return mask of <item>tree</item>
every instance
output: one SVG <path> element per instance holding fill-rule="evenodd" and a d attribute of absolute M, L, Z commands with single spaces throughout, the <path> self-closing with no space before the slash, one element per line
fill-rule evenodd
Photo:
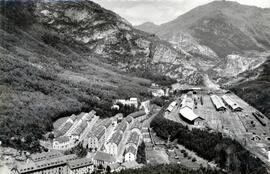
<path fill-rule="evenodd" d="M 110 166 L 107 166 L 106 169 L 106 173 L 110 174 L 111 172 L 111 170 Z"/>

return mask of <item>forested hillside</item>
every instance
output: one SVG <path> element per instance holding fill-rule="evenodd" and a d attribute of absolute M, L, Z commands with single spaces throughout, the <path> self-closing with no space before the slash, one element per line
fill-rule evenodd
<path fill-rule="evenodd" d="M 198 155 L 209 161 L 214 161 L 220 167 L 226 170 L 231 173 L 258 173 L 262 174 L 266 173 L 266 169 L 264 163 L 258 159 L 254 157 L 250 152 L 246 150 L 236 141 L 226 137 L 223 137 L 221 133 L 217 133 L 215 132 L 211 133 L 206 130 L 195 129 L 190 130 L 186 127 L 179 123 L 168 120 L 163 117 L 164 110 L 161 110 L 158 116 L 155 117 L 151 123 L 151 126 L 158 136 L 164 140 L 167 140 L 169 136 L 172 141 L 177 140 L 178 143 L 183 145 L 187 148 L 193 151 Z"/>

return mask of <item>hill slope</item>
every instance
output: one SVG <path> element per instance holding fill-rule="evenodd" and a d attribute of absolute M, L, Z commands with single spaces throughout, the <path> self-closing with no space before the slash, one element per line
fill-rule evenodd
<path fill-rule="evenodd" d="M 270 9 L 264 9 L 256 7 L 243 5 L 236 2 L 228 1 L 215 1 L 208 4 L 197 7 L 186 13 L 180 16 L 176 19 L 170 22 L 161 25 L 156 29 L 154 31 L 157 35 L 166 40 L 174 42 L 186 47 L 193 44 L 198 44 L 201 46 L 206 46 L 216 53 L 220 57 L 224 57 L 235 52 L 243 53 L 245 51 L 255 50 L 256 51 L 262 51 L 270 48 Z M 146 25 L 138 27 L 144 29 Z M 150 32 L 152 30 L 148 29 L 144 30 Z"/>
<path fill-rule="evenodd" d="M 149 34 L 134 29 L 123 19 L 113 12 L 109 11 L 90 1 L 39 2 L 33 1 L 1 1 L 0 26 L 0 92 L 0 139 L 4 145 L 10 145 L 29 150 L 38 150 L 38 139 L 42 138 L 43 134 L 52 129 L 52 122 L 58 118 L 74 113 L 95 109 L 101 117 L 113 116 L 116 112 L 110 109 L 111 101 L 116 98 L 137 97 L 144 98 L 149 96 L 147 88 L 150 84 L 149 80 L 130 76 L 131 73 L 137 75 L 158 78 L 166 84 L 171 82 L 163 75 L 169 75 L 178 78 L 184 82 L 201 83 L 201 77 L 196 68 L 188 61 L 188 56 L 176 50 L 169 44 Z"/>

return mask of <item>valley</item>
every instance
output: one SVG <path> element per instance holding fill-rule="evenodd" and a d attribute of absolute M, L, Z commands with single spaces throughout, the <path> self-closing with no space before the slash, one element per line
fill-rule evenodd
<path fill-rule="evenodd" d="M 161 171 L 170 168 L 170 172 L 203 173 L 266 173 L 270 171 L 269 155 L 270 151 L 270 77 L 269 71 L 270 59 L 270 12 L 268 7 L 264 9 L 228 1 L 216 1 L 197 7 L 169 22 L 159 25 L 148 22 L 139 26 L 134 26 L 117 14 L 91 1 L 5 1 L 0 1 L 0 173 L 11 170 L 12 174 L 26 174 L 50 172 L 67 174 L 102 173 L 115 173 L 157 171 L 151 166 L 160 166 Z"/>

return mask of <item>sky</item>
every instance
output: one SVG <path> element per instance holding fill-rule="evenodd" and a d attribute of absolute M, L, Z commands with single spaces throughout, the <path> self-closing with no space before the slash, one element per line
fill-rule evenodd
<path fill-rule="evenodd" d="M 214 0 L 91 0 L 96 2 L 105 8 L 114 11 L 122 17 L 129 21 L 132 25 L 137 25 L 141 24 L 145 22 L 152 22 L 156 24 L 160 24 L 171 21 L 179 16 L 184 13 L 198 6 L 199 6 L 210 2 Z M 233 0 L 242 4 L 258 6 L 264 8 L 270 8 L 270 0 Z"/>

